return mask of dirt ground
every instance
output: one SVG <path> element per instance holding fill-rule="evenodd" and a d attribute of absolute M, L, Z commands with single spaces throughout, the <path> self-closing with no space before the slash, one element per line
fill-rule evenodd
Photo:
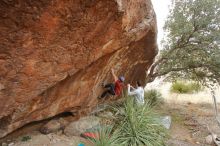
<path fill-rule="evenodd" d="M 206 136 L 208 136 L 210 132 L 207 128 L 208 125 L 210 131 L 220 136 L 220 128 L 217 123 L 216 119 L 214 118 L 214 114 L 213 99 L 211 94 L 210 89 L 205 88 L 201 91 L 197 93 L 187 94 L 180 94 L 171 92 L 171 87 L 172 83 L 162 81 L 158 80 L 157 82 L 153 82 L 152 84 L 148 84 L 145 88 L 146 91 L 150 89 L 155 89 L 159 91 L 162 95 L 166 104 L 163 105 L 157 108 L 158 112 L 165 115 L 170 115 L 172 118 L 172 123 L 171 127 L 170 132 L 171 137 L 168 143 L 168 146 L 211 146 L 213 145 L 206 144 L 205 141 Z M 218 107 L 220 107 L 220 87 L 216 87 L 215 94 L 216 92 L 216 100 L 218 104 Z"/>
<path fill-rule="evenodd" d="M 160 113 L 163 115 L 170 115 L 172 119 L 171 127 L 169 131 L 170 136 L 170 140 L 168 142 L 168 146 L 214 146 L 212 143 L 211 145 L 206 143 L 205 139 L 210 133 L 207 127 L 208 126 L 210 130 L 218 135 L 220 135 L 220 128 L 217 123 L 217 122 L 214 117 L 214 113 L 213 109 L 212 104 L 194 104 L 187 102 L 189 103 L 167 103 L 163 105 L 162 105 L 156 109 L 158 113 Z"/>
<path fill-rule="evenodd" d="M 81 137 L 77 136 L 68 136 L 64 135 L 62 130 L 60 130 L 54 133 L 52 133 L 45 135 L 40 133 L 39 130 L 40 127 L 48 122 L 49 121 L 42 121 L 44 122 L 39 122 L 30 124 L 23 127 L 19 129 L 5 137 L 1 139 L 0 140 L 0 146 L 78 146 L 78 144 L 85 144 L 85 146 L 91 146 L 91 143 L 87 140 Z M 72 120 L 75 118 L 70 117 L 71 119 Z M 69 117 L 66 117 L 66 119 L 69 118 Z"/>
<path fill-rule="evenodd" d="M 205 139 L 210 133 L 206 126 L 209 126 L 210 131 L 220 136 L 220 128 L 217 123 L 214 117 L 214 113 L 213 104 L 209 102 L 205 103 L 190 102 L 190 100 L 182 102 L 176 102 L 176 100 L 165 100 L 165 103 L 160 105 L 156 107 L 155 111 L 162 115 L 167 116 L 171 116 L 172 121 L 171 126 L 169 130 L 170 137 L 167 143 L 168 146 L 216 146 L 213 144 L 207 144 Z M 38 130 L 43 123 L 37 123 L 23 128 L 18 130 L 14 133 L 10 135 L 6 138 L 0 141 L 0 145 L 5 146 L 68 146 L 76 146 L 81 143 L 83 143 L 87 146 L 92 146 L 86 140 L 80 137 L 68 137 L 64 135 L 61 131 L 54 133 L 46 135 L 41 134 Z M 32 137 L 27 140 L 22 139 L 27 136 Z"/>

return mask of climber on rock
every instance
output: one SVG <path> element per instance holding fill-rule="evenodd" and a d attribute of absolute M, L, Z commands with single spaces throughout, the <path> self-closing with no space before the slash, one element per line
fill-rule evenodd
<path fill-rule="evenodd" d="M 102 94 L 102 95 L 98 97 L 100 99 L 106 97 L 107 95 L 111 95 L 116 96 L 114 95 L 119 96 L 121 93 L 123 88 L 123 84 L 125 80 L 126 79 L 122 76 L 117 77 L 115 74 L 113 69 L 112 68 L 111 72 L 114 79 L 114 83 L 109 83 L 105 85 L 106 84 L 102 84 L 102 86 L 106 89 Z"/>
<path fill-rule="evenodd" d="M 143 105 L 144 103 L 144 89 L 139 80 L 138 82 L 137 80 L 136 84 L 136 88 L 133 87 L 129 84 L 128 85 L 128 95 L 130 95 L 134 97 L 135 99 L 136 104 L 139 105 Z M 132 88 L 132 91 L 131 89 Z"/>

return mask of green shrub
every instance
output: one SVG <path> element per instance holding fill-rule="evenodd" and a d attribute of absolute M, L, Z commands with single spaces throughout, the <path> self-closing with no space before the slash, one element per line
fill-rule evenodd
<path fill-rule="evenodd" d="M 179 93 L 189 93 L 190 91 L 190 89 L 185 83 L 181 82 L 174 82 L 172 85 L 171 90 L 172 92 Z"/>
<path fill-rule="evenodd" d="M 158 119 L 158 118 L 155 113 L 151 110 L 151 106 L 147 103 L 143 106 L 139 106 L 135 104 L 133 98 L 127 98 L 125 103 L 124 106 L 124 110 L 117 115 L 117 120 L 116 122 L 117 124 L 113 133 L 114 137 L 114 143 L 119 146 L 141 146 L 145 145 L 150 146 L 165 146 L 164 142 L 167 134 L 165 128 L 159 124 Z"/>
<path fill-rule="evenodd" d="M 188 83 L 181 81 L 177 81 L 173 83 L 171 87 L 171 91 L 177 93 L 189 93 L 198 92 L 202 90 L 202 88 L 201 84 L 200 84 L 196 82 L 188 82 Z"/>
<path fill-rule="evenodd" d="M 190 87 L 193 92 L 198 92 L 202 90 L 202 85 L 196 82 L 194 82 L 190 84 Z"/>
<path fill-rule="evenodd" d="M 146 91 L 144 96 L 145 100 L 145 102 L 147 102 L 150 106 L 154 106 L 157 105 L 157 104 L 162 102 L 162 94 L 158 91 L 154 89 Z"/>
<path fill-rule="evenodd" d="M 21 140 L 23 142 L 25 142 L 31 139 L 31 136 L 23 136 Z"/>

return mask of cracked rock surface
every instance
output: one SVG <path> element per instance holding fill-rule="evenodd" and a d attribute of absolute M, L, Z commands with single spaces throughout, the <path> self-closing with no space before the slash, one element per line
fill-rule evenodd
<path fill-rule="evenodd" d="M 0 138 L 28 123 L 49 118 L 64 112 L 88 112 L 97 105 L 98 101 L 96 97 L 101 93 L 100 83 L 112 81 L 110 72 L 111 68 L 115 69 L 116 74 L 125 76 L 127 82 L 134 82 L 137 80 L 145 80 L 146 72 L 152 63 L 157 52 L 156 36 L 157 34 L 156 21 L 156 17 L 150 0 L 46 0 L 1 0 L 0 3 L 0 101 Z"/>

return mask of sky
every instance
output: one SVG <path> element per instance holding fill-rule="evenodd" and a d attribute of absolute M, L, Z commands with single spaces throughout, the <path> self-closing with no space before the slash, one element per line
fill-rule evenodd
<path fill-rule="evenodd" d="M 168 15 L 169 11 L 169 5 L 171 4 L 171 0 L 151 0 L 153 4 L 155 12 L 156 12 L 157 18 L 158 34 L 157 40 L 159 49 L 161 50 L 162 48 L 160 43 L 163 38 L 164 33 L 163 31 L 163 27 L 165 23 L 165 21 Z M 159 87 L 164 78 L 158 78 L 160 79 L 156 79 L 154 82 L 147 84 L 147 87 L 146 85 L 145 89 L 149 89 L 157 87 Z"/>
<path fill-rule="evenodd" d="M 161 44 L 160 43 L 163 38 L 164 33 L 163 31 L 163 27 L 165 23 L 165 21 L 168 15 L 169 11 L 169 5 L 171 4 L 171 0 L 152 0 L 153 6 L 157 16 L 157 20 L 158 32 L 158 37 L 157 39 L 159 40 L 157 40 L 160 50 L 161 49 L 163 48 L 160 48 L 161 46 Z"/>

